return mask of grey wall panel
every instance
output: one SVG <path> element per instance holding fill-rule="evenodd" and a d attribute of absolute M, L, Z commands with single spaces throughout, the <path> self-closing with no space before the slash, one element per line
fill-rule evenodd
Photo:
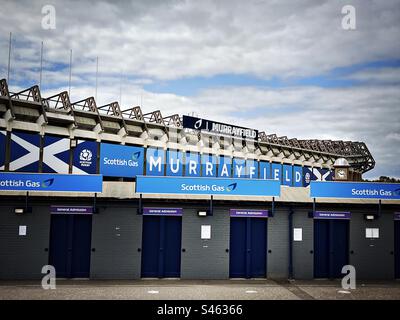
<path fill-rule="evenodd" d="M 372 221 L 366 221 L 363 216 L 368 211 L 352 210 L 352 215 L 350 225 L 350 251 L 355 251 L 350 256 L 350 264 L 356 268 L 356 273 L 357 279 L 394 279 L 394 255 L 392 254 L 394 250 L 394 227 L 393 212 L 389 212 L 383 213 L 379 219 Z M 365 228 L 379 228 L 379 239 L 367 239 L 365 236 Z"/>
<path fill-rule="evenodd" d="M 308 217 L 308 209 L 303 209 L 295 208 L 294 210 L 295 212 L 293 216 L 293 228 L 302 228 L 303 237 L 302 241 L 293 241 L 293 275 L 295 279 L 312 279 L 313 277 L 314 261 L 313 254 L 309 252 L 313 251 L 313 231 L 314 233 L 313 219 Z"/>
<path fill-rule="evenodd" d="M 288 276 L 289 248 L 288 243 L 289 239 L 288 230 L 288 209 L 284 208 L 276 209 L 274 217 L 268 218 L 268 231 L 267 236 L 268 240 L 267 243 L 268 247 L 267 260 L 267 274 L 268 278 L 287 278 Z"/>
<path fill-rule="evenodd" d="M 136 214 L 136 207 L 122 207 L 110 205 L 106 207 L 100 207 L 99 214 L 93 215 L 92 236 L 92 247 L 96 250 L 91 253 L 91 278 L 116 279 L 135 279 L 140 278 L 141 258 L 141 253 L 137 249 L 141 248 L 142 234 L 142 216 Z"/>
<path fill-rule="evenodd" d="M 230 224 L 229 209 L 214 209 L 214 215 L 205 217 L 197 217 L 197 209 L 185 208 L 182 219 L 182 246 L 187 252 L 182 252 L 181 259 L 181 279 L 225 279 L 229 278 L 229 255 L 226 251 L 229 247 L 229 236 Z M 201 240 L 201 225 L 211 225 L 211 240 Z"/>
<path fill-rule="evenodd" d="M 32 212 L 19 215 L 14 213 L 14 208 L 19 206 L 23 207 L 24 203 L 16 203 L 9 206 L 0 206 L 0 279 L 38 279 L 43 277 L 41 270 L 43 266 L 48 264 L 48 252 L 44 249 L 49 247 L 50 221 L 50 212 L 48 206 L 37 206 L 33 207 Z M 28 227 L 26 236 L 19 236 L 18 232 L 20 224 Z"/>

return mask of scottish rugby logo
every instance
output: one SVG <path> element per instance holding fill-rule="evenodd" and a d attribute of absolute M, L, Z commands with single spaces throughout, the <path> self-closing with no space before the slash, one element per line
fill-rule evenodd
<path fill-rule="evenodd" d="M 88 149 L 83 149 L 80 154 L 79 157 L 80 162 L 79 162 L 82 167 L 87 167 L 91 166 L 92 162 L 92 156 L 93 158 L 92 152 Z"/>

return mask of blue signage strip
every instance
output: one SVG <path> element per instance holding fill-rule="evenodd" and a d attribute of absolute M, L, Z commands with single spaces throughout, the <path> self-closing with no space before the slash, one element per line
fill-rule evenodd
<path fill-rule="evenodd" d="M 0 173 L 0 190 L 5 191 L 48 191 L 55 192 L 53 191 L 68 192 L 102 192 L 102 175 L 86 175 L 64 174 L 39 174 L 17 173 Z"/>
<path fill-rule="evenodd" d="M 175 177 L 160 177 L 138 176 L 136 179 L 136 192 L 139 193 L 162 194 L 188 194 L 211 195 L 230 195 L 235 196 L 239 195 L 244 196 L 280 196 L 280 182 L 271 180 L 247 179 L 233 179 L 211 178 L 197 178 Z"/>
<path fill-rule="evenodd" d="M 356 198 L 379 199 L 400 200 L 400 184 L 373 183 L 353 182 L 329 182 L 311 181 L 310 186 L 310 197 L 313 198 L 325 197 L 330 198 Z"/>

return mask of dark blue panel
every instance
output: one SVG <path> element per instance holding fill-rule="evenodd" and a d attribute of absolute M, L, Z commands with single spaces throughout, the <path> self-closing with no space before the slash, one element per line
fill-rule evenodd
<path fill-rule="evenodd" d="M 92 219 L 92 215 L 73 215 L 74 222 L 73 225 L 72 253 L 71 268 L 71 277 L 76 278 L 88 278 L 90 274 L 90 259 L 91 241 Z"/>
<path fill-rule="evenodd" d="M 38 172 L 39 168 L 39 162 L 40 140 L 40 134 L 35 134 L 19 132 L 13 132 L 11 135 L 11 148 L 10 167 L 10 171 L 25 172 Z M 25 164 L 27 165 L 20 166 L 15 160 L 22 158 L 24 156 L 26 160 Z"/>
<path fill-rule="evenodd" d="M 166 175 L 169 176 L 182 176 L 183 174 L 183 153 L 179 151 L 173 150 L 167 150 L 167 162 Z"/>
<path fill-rule="evenodd" d="M 0 169 L 1 171 L 4 170 L 5 160 L 6 145 L 7 137 L 7 132 L 2 130 L 0 130 Z"/>
<path fill-rule="evenodd" d="M 267 218 L 249 218 L 251 225 L 251 247 L 250 249 L 251 255 L 250 277 L 255 278 L 266 278 L 266 261 L 267 239 Z"/>
<path fill-rule="evenodd" d="M 246 160 L 244 159 L 237 158 L 233 158 L 233 177 L 236 178 L 246 178 Z"/>
<path fill-rule="evenodd" d="M 156 216 L 143 216 L 142 248 L 141 275 L 143 277 L 159 277 L 159 262 L 160 240 L 160 217 Z"/>
<path fill-rule="evenodd" d="M 229 157 L 221 156 L 219 157 L 218 166 L 218 177 L 228 178 L 232 177 L 232 159 Z"/>
<path fill-rule="evenodd" d="M 246 178 L 254 179 L 258 179 L 259 177 L 258 169 L 259 169 L 257 160 L 252 159 L 248 159 L 250 160 L 246 160 Z"/>
<path fill-rule="evenodd" d="M 247 226 L 246 219 L 248 218 L 231 218 L 230 221 L 230 271 L 230 278 L 246 278 L 246 273 L 246 236 L 247 232 L 246 231 Z"/>
<path fill-rule="evenodd" d="M 329 262 L 330 264 L 329 255 L 329 220 L 315 219 L 314 222 L 314 278 L 329 278 Z"/>
<path fill-rule="evenodd" d="M 396 221 L 394 222 L 395 228 L 395 275 L 396 279 L 400 279 L 400 221 Z"/>
<path fill-rule="evenodd" d="M 340 278 L 343 276 L 341 272 L 344 265 L 348 265 L 348 245 L 349 229 L 348 231 L 349 221 L 347 220 L 330 220 L 331 226 L 330 246 L 331 258 L 331 263 L 330 278 Z"/>
<path fill-rule="evenodd" d="M 160 217 L 160 219 L 164 219 L 164 226 L 163 261 L 164 261 L 163 268 L 163 272 L 162 277 L 180 277 L 181 255 L 181 233 L 182 217 Z"/>
<path fill-rule="evenodd" d="M 155 148 L 147 148 L 146 153 L 146 175 L 153 176 L 164 176 L 165 168 L 165 152 L 163 149 Z"/>
<path fill-rule="evenodd" d="M 282 164 L 276 163 L 272 163 L 271 166 L 271 179 L 275 180 L 282 181 Z"/>
<path fill-rule="evenodd" d="M 78 143 L 74 150 L 73 155 L 73 166 L 72 173 L 83 173 L 78 171 L 77 169 L 81 170 L 85 173 L 90 174 L 97 174 L 97 150 L 98 144 L 94 141 L 90 141 L 78 140 Z"/>
<path fill-rule="evenodd" d="M 71 216 L 69 215 L 52 215 L 51 218 L 50 244 L 49 251 L 49 264 L 55 267 L 56 271 L 56 276 L 59 278 L 64 278 L 69 277 L 69 270 L 70 272 L 68 254 L 69 243 L 68 243 L 70 227 L 69 227 Z"/>
<path fill-rule="evenodd" d="M 259 178 L 262 179 L 271 179 L 271 175 L 270 164 L 269 162 L 261 161 L 259 163 Z"/>
<path fill-rule="evenodd" d="M 201 174 L 200 158 L 200 154 L 198 153 L 186 152 L 185 161 L 185 176 L 194 177 L 199 177 Z"/>
<path fill-rule="evenodd" d="M 217 158 L 215 155 L 205 154 L 201 156 L 202 176 L 205 177 L 216 177 L 217 175 L 217 169 L 216 171 L 217 165 Z"/>

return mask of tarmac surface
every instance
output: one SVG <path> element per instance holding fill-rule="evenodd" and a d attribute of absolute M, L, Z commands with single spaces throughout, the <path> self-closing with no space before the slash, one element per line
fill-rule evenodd
<path fill-rule="evenodd" d="M 0 300 L 24 300 L 28 299 L 39 300 L 108 300 L 112 299 L 133 300 L 286 300 L 343 300 L 363 300 L 367 299 L 382 300 L 400 300 L 400 281 L 378 281 L 358 282 L 355 290 L 345 290 L 341 288 L 341 282 L 337 280 L 290 281 L 286 280 L 174 280 L 96 280 L 57 280 L 55 290 L 43 290 L 40 280 L 33 281 L 0 281 Z"/>

